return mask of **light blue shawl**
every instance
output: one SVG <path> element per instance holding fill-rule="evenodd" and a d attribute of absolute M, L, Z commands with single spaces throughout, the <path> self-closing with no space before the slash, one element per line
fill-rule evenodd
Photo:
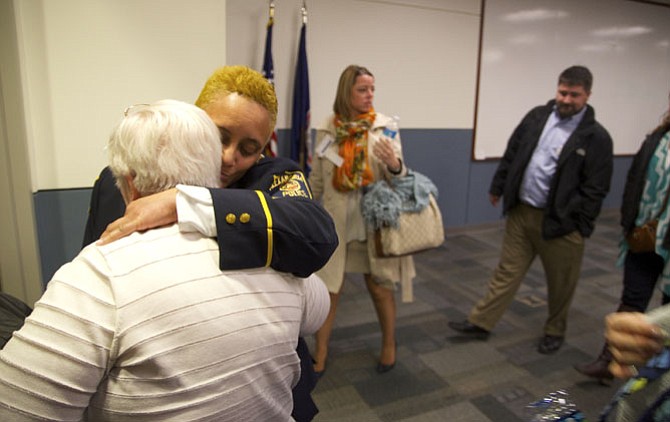
<path fill-rule="evenodd" d="M 438 189 L 430 179 L 424 175 L 415 171 L 409 170 L 406 176 L 392 179 L 390 184 L 384 179 L 367 186 L 361 204 L 361 211 L 367 226 L 376 229 L 386 225 L 397 228 L 399 215 L 403 212 L 419 212 L 429 205 L 429 195 L 433 194 L 434 198 L 438 198 Z"/>

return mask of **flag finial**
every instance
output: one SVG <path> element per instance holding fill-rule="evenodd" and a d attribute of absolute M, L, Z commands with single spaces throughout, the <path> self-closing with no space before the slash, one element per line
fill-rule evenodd
<path fill-rule="evenodd" d="M 275 4 L 274 1 L 270 0 L 269 3 L 269 18 L 271 19 L 275 18 L 274 17 Z"/>
<path fill-rule="evenodd" d="M 302 17 L 302 23 L 305 24 L 307 23 L 307 13 L 306 2 L 307 1 L 303 0 L 303 4 L 301 9 Z"/>

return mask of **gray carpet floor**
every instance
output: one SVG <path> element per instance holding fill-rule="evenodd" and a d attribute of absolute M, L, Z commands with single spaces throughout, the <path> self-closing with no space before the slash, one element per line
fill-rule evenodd
<path fill-rule="evenodd" d="M 313 395 L 321 411 L 315 421 L 438 421 L 497 422 L 526 420 L 528 404 L 559 390 L 567 392 L 569 398 L 592 422 L 615 392 L 621 381 L 605 386 L 586 378 L 574 370 L 573 364 L 592 360 L 603 345 L 603 317 L 617 307 L 622 285 L 622 271 L 616 265 L 620 235 L 617 210 L 606 210 L 600 215 L 594 234 L 587 241 L 581 277 L 571 310 L 565 344 L 555 355 L 541 355 L 536 350 L 547 313 L 544 274 L 538 259 L 533 265 L 514 301 L 487 341 L 465 339 L 447 327 L 447 321 L 464 319 L 473 305 L 484 293 L 489 278 L 498 260 L 503 230 L 503 221 L 480 226 L 448 230 L 445 244 L 438 249 L 415 255 L 417 277 L 414 283 L 415 301 L 403 304 L 397 292 L 397 366 L 387 374 L 377 374 L 375 368 L 380 346 L 380 333 L 374 309 L 360 274 L 347 276 L 330 345 L 327 369 Z M 660 297 L 653 300 L 653 306 L 660 304 Z M 307 338 L 308 344 L 313 348 L 313 338 Z"/>

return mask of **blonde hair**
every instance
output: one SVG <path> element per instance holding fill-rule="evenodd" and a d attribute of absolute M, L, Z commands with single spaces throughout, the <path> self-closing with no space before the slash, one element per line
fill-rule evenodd
<path fill-rule="evenodd" d="M 124 117 L 113 130 L 107 145 L 110 168 L 121 192 L 129 193 L 125 176 L 133 176 L 133 184 L 141 196 L 145 196 L 172 188 L 180 183 L 208 187 L 218 187 L 220 183 L 221 153 L 222 149 L 219 130 L 206 113 L 195 105 L 173 100 L 162 100 L 155 103 L 132 106 L 127 109 Z"/>
<path fill-rule="evenodd" d="M 271 125 L 270 132 L 274 129 L 276 122 L 278 110 L 278 103 L 274 88 L 270 82 L 260 73 L 254 70 L 244 66 L 225 66 L 218 69 L 209 77 L 194 104 L 203 109 L 221 98 L 234 93 L 251 100 L 259 104 L 269 112 Z"/>
<path fill-rule="evenodd" d="M 352 91 L 357 77 L 363 75 L 374 76 L 368 69 L 362 66 L 354 65 L 349 65 L 342 73 L 339 79 L 336 95 L 333 107 L 333 111 L 345 120 L 351 120 L 356 114 L 352 106 L 351 101 Z"/>

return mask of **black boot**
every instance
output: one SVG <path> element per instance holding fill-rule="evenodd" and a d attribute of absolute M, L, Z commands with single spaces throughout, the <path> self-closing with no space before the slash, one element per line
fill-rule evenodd
<path fill-rule="evenodd" d="M 608 347 L 606 342 L 600 354 L 596 360 L 592 362 L 583 364 L 577 364 L 573 366 L 577 371 L 589 377 L 598 379 L 603 384 L 608 384 L 604 381 L 608 381 L 613 379 L 613 375 L 609 370 L 608 366 L 612 360 L 612 355 Z M 617 312 L 643 312 L 645 311 L 632 306 L 621 303 L 616 311 Z"/>
<path fill-rule="evenodd" d="M 613 379 L 613 374 L 610 372 L 608 367 L 612 359 L 612 356 L 607 344 L 605 344 L 600 354 L 596 360 L 592 362 L 583 364 L 577 364 L 573 366 L 577 371 L 589 377 L 598 379 L 600 383 L 606 384 L 605 381 L 609 381 Z"/>

